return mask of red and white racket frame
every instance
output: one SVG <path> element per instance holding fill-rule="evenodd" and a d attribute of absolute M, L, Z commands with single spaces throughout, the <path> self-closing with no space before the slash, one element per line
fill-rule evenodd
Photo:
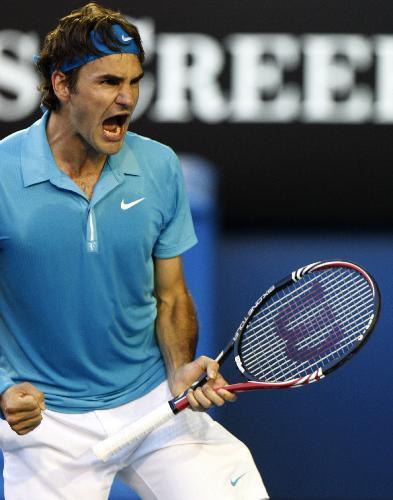
<path fill-rule="evenodd" d="M 375 281 L 370 274 L 357 264 L 341 260 L 336 260 L 332 261 L 322 261 L 311 264 L 298 269 L 269 289 L 265 294 L 260 297 L 248 312 L 235 334 L 233 339 L 236 365 L 240 371 L 248 381 L 224 387 L 228 390 L 235 392 L 242 392 L 261 389 L 284 389 L 300 387 L 320 380 L 332 372 L 350 359 L 368 339 L 374 327 L 379 316 L 380 311 L 381 301 L 379 289 Z M 240 353 L 238 348 L 241 336 L 254 314 L 261 308 L 266 301 L 276 293 L 285 287 L 302 279 L 306 275 L 318 271 L 335 267 L 342 267 L 354 270 L 364 277 L 370 287 L 375 303 L 375 313 L 371 316 L 363 334 L 358 340 L 357 344 L 345 358 L 341 359 L 338 363 L 324 371 L 320 368 L 308 375 L 292 380 L 281 382 L 260 382 L 253 380 L 253 376 L 249 374 L 243 365 Z"/>

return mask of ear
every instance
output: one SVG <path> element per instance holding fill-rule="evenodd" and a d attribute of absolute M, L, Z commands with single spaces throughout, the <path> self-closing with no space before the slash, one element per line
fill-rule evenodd
<path fill-rule="evenodd" d="M 63 72 L 55 70 L 51 76 L 51 80 L 53 89 L 56 96 L 60 102 L 64 103 L 68 101 L 70 96 L 70 90 L 67 76 Z"/>

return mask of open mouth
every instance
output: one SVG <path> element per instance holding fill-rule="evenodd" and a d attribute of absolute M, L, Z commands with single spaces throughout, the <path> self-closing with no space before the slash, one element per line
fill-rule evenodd
<path fill-rule="evenodd" d="M 112 141 L 116 141 L 122 138 L 127 127 L 127 123 L 129 115 L 127 114 L 118 114 L 120 115 L 115 115 L 104 120 L 102 124 L 103 131 L 106 138 Z"/>

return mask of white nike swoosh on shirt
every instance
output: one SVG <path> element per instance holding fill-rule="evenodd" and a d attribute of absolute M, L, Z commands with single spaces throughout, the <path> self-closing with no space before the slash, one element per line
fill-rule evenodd
<path fill-rule="evenodd" d="M 128 37 L 123 34 L 122 36 L 122 40 L 125 42 L 132 40 L 132 37 L 129 37 L 128 35 Z"/>
<path fill-rule="evenodd" d="M 132 207 L 138 204 L 144 200 L 145 200 L 145 197 L 138 199 L 132 202 L 128 203 L 125 202 L 124 199 L 121 201 L 121 205 L 120 205 L 122 210 L 127 210 Z"/>

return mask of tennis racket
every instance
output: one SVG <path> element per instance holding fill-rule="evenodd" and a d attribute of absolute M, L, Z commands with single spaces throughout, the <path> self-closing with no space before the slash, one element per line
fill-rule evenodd
<path fill-rule="evenodd" d="M 264 389 L 279 389 L 300 387 L 319 380 L 332 372 L 350 358 L 367 340 L 376 323 L 380 307 L 380 293 L 374 280 L 366 271 L 356 264 L 342 261 L 327 261 L 314 263 L 299 269 L 267 290 L 250 309 L 227 346 L 216 358 L 220 365 L 233 352 L 236 365 L 247 381 L 223 387 L 229 391 L 236 392 Z M 100 460 L 107 461 L 109 457 L 135 440 L 148 434 L 188 406 L 187 392 L 165 403 L 141 419 L 95 445 L 92 450 Z M 207 377 L 203 376 L 190 387 L 194 389 L 206 383 Z"/>

